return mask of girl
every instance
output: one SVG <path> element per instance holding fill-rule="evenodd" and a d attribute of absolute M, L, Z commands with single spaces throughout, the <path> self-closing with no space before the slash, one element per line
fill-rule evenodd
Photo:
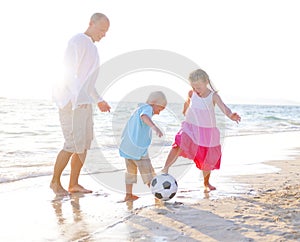
<path fill-rule="evenodd" d="M 167 174 L 169 168 L 176 160 L 180 156 L 194 160 L 196 167 L 203 171 L 204 183 L 204 192 L 217 189 L 209 183 L 209 181 L 211 170 L 220 169 L 221 157 L 220 132 L 216 125 L 216 121 L 214 109 L 215 103 L 227 117 L 238 123 L 241 119 L 237 113 L 233 113 L 223 102 L 212 86 L 208 76 L 206 72 L 200 69 L 197 69 L 190 74 L 189 79 L 192 89 L 188 93 L 188 97 L 184 105 L 183 113 L 185 116 L 185 120 L 182 124 L 181 128 L 175 137 L 175 141 L 169 154 L 162 172 Z"/>

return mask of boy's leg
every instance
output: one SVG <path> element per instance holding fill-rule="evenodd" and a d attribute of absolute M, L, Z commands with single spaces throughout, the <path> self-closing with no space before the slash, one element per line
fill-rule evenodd
<path fill-rule="evenodd" d="M 156 176 L 156 174 L 151 162 L 150 158 L 147 155 L 145 158 L 144 156 L 141 160 L 137 161 L 136 162 L 137 165 L 140 173 L 142 177 L 143 182 L 150 188 L 151 182 L 154 176 Z M 163 201 L 156 198 L 154 198 L 154 202 L 155 206 L 160 207 L 165 203 Z"/>
<path fill-rule="evenodd" d="M 168 170 L 171 165 L 174 164 L 178 157 L 181 151 L 180 147 L 176 146 L 178 147 L 173 147 L 170 151 L 166 161 L 163 170 L 162 168 L 162 173 L 168 173 Z"/>
<path fill-rule="evenodd" d="M 124 201 L 133 201 L 139 198 L 138 196 L 134 195 L 133 194 L 133 184 L 137 182 L 137 167 L 134 160 L 129 159 L 125 159 L 125 160 L 127 171 L 125 175 L 126 193 L 126 197 L 125 195 Z"/>
<path fill-rule="evenodd" d="M 135 195 L 134 196 L 132 191 L 133 187 L 133 184 L 126 184 L 126 195 L 124 199 L 124 201 L 133 201 L 138 199 L 139 197 Z"/>
<path fill-rule="evenodd" d="M 150 186 L 150 184 L 154 176 L 156 175 L 150 159 L 148 156 L 144 156 L 146 157 L 142 157 L 142 159 L 137 161 L 136 162 L 137 167 L 141 175 L 142 179 L 145 185 L 146 184 L 149 188 Z"/>

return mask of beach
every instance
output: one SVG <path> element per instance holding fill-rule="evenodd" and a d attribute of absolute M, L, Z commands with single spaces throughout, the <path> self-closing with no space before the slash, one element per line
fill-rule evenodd
<path fill-rule="evenodd" d="M 285 161 L 267 162 L 271 165 L 281 168 L 279 173 L 256 176 L 243 176 L 235 178 L 239 182 L 244 182 L 251 185 L 251 189 L 243 196 L 226 198 L 211 200 L 208 198 L 195 203 L 169 203 L 162 207 L 135 210 L 135 214 L 125 221 L 108 230 L 106 236 L 96 236 L 97 239 L 114 237 L 117 241 L 122 238 L 120 231 L 128 236 L 128 241 L 300 241 L 300 187 L 299 183 L 300 173 L 300 156 L 293 160 Z"/>
<path fill-rule="evenodd" d="M 178 177 L 179 190 L 172 200 L 156 205 L 151 193 L 143 195 L 133 203 L 120 203 L 125 194 L 110 190 L 102 185 L 90 175 L 83 172 L 81 178 L 81 183 L 95 192 L 91 194 L 74 194 L 67 197 L 55 197 L 48 185 L 52 176 L 46 175 L 8 183 L 0 184 L 1 241 L 263 241 L 300 241 L 300 147 L 297 147 L 300 132 L 282 132 L 284 133 L 239 137 L 224 140 L 224 151 L 223 168 L 213 173 L 211 179 L 218 189 L 207 194 L 203 193 L 202 181 L 199 171 L 192 166 L 183 177 Z M 231 159 L 243 156 L 250 160 L 233 169 L 229 169 Z M 264 150 L 269 156 L 258 150 L 267 139 L 268 143 Z M 62 180 L 63 185 L 68 183 L 68 175 L 63 175 Z M 249 150 L 260 152 L 252 157 Z M 238 152 L 231 147 L 239 147 Z"/>

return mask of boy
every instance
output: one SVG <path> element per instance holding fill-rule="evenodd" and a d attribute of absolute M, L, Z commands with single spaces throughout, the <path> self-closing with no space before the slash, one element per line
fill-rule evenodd
<path fill-rule="evenodd" d="M 154 124 L 151 118 L 155 114 L 159 115 L 162 110 L 166 107 L 167 101 L 163 92 L 157 91 L 151 93 L 145 103 L 140 105 L 131 116 L 124 128 L 119 149 L 120 156 L 125 158 L 126 167 L 127 171 L 125 176 L 126 194 L 124 201 L 133 201 L 139 198 L 132 193 L 133 184 L 137 182 L 137 168 L 139 171 L 144 183 L 149 186 L 152 179 L 155 175 L 155 173 L 148 155 L 148 148 L 151 143 L 151 139 L 152 129 L 160 138 L 163 134 L 159 128 Z"/>

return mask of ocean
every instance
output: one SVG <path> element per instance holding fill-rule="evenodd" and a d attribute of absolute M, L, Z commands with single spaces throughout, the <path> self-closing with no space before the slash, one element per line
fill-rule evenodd
<path fill-rule="evenodd" d="M 50 181 L 56 156 L 63 145 L 63 138 L 59 124 L 57 108 L 50 100 L 28 100 L 0 98 L 0 120 L 1 125 L 0 154 L 0 166 L 1 170 L 0 177 L 0 185 L 37 177 L 49 176 Z M 242 117 L 242 121 L 238 124 L 224 117 L 217 107 L 217 120 L 221 133 L 222 138 L 223 150 L 230 149 L 230 142 L 225 141 L 233 137 L 255 137 L 262 134 L 271 134 L 300 131 L 300 106 L 244 105 L 235 104 L 228 106 Z M 96 109 L 94 113 L 95 138 L 88 156 L 84 172 L 95 175 L 97 180 L 97 174 L 108 174 L 110 178 L 114 175 L 119 176 L 125 169 L 123 160 L 118 153 L 118 146 L 122 130 L 132 111 L 137 107 L 137 103 L 111 103 L 112 109 L 111 113 L 101 113 Z M 163 138 L 157 138 L 153 133 L 153 141 L 149 152 L 154 168 L 159 170 L 163 165 L 173 141 L 174 136 L 179 129 L 183 119 L 181 103 L 172 103 L 159 115 L 155 115 L 153 119 L 164 132 Z M 174 165 L 180 167 L 192 162 L 185 160 Z M 69 167 L 68 165 L 63 175 L 69 175 Z M 100 183 L 110 183 L 104 179 L 100 178 Z M 116 186 L 111 186 L 114 191 L 122 188 Z M 262 149 L 260 156 L 264 158 Z M 266 159 L 271 158 L 267 155 Z"/>

